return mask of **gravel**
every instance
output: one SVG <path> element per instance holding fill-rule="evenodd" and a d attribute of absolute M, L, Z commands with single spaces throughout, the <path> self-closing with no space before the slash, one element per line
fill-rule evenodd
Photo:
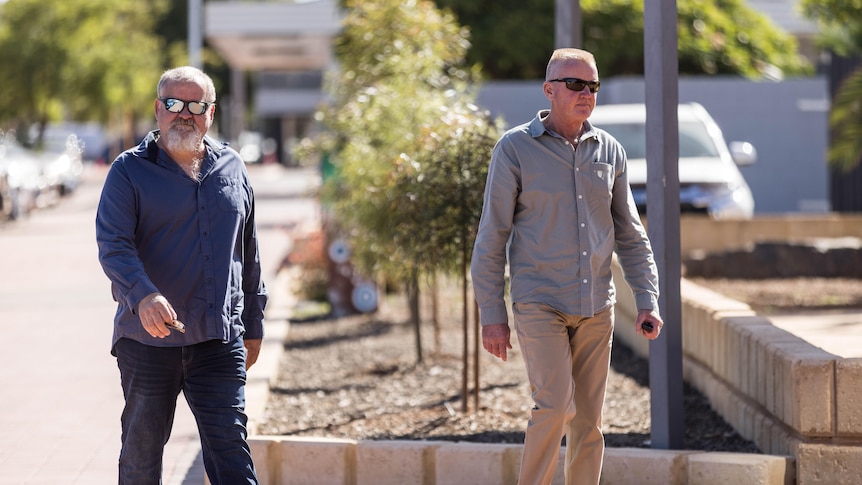
<path fill-rule="evenodd" d="M 457 289 L 442 298 L 439 332 L 435 332 L 427 306 L 423 307 L 422 342 L 422 362 L 417 362 L 416 337 L 408 319 L 402 297 L 389 297 L 376 314 L 338 318 L 317 317 L 292 319 L 280 372 L 258 432 L 265 435 L 313 436 L 367 440 L 438 440 L 492 443 L 522 443 L 531 408 L 530 391 L 516 338 L 509 360 L 505 363 L 480 350 L 480 381 L 479 406 L 476 410 L 471 392 L 465 412 L 462 408 L 462 354 L 464 345 L 460 297 Z M 650 392 L 648 384 L 648 363 L 615 341 L 605 406 L 604 430 L 607 447 L 650 447 Z M 684 449 L 693 450 L 759 453 L 756 445 L 740 436 L 711 408 L 708 400 L 693 387 L 684 385 L 685 432 Z M 473 338 L 471 333 L 467 343 L 472 352 Z M 469 375 L 471 391 L 473 376 L 471 368 Z"/>

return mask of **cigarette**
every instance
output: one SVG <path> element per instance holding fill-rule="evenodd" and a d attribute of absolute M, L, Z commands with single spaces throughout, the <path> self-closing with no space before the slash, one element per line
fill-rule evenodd
<path fill-rule="evenodd" d="M 185 333 L 185 326 L 181 321 L 177 320 L 174 320 L 170 322 L 166 322 L 165 325 L 170 328 L 174 329 L 180 332 L 181 333 Z"/>

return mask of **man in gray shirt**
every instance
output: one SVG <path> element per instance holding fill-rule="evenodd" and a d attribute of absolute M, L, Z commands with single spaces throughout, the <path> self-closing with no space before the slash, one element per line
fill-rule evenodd
<path fill-rule="evenodd" d="M 627 178 L 625 151 L 614 138 L 586 121 L 594 109 L 600 84 L 595 60 L 591 53 L 577 49 L 557 49 L 548 63 L 543 90 L 552 108 L 538 112 L 536 118 L 505 133 L 495 147 L 489 167 L 482 214 L 471 265 L 472 278 L 481 317 L 483 347 L 504 361 L 511 346 L 508 312 L 504 301 L 506 263 L 511 277 L 511 297 L 516 333 L 525 363 L 535 405 L 528 425 L 521 463 L 519 484 L 549 484 L 554 476 L 562 435 L 566 435 L 566 484 L 598 484 L 603 460 L 602 410 L 609 367 L 614 317 L 615 292 L 610 268 L 615 250 L 639 309 L 634 331 L 649 339 L 657 339 L 663 324 L 658 312 L 658 275 L 651 247 L 632 198 Z"/>

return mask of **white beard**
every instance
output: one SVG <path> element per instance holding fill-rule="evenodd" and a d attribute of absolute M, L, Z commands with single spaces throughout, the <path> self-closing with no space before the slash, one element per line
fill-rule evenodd
<path fill-rule="evenodd" d="M 169 131 L 161 134 L 167 150 L 174 152 L 195 153 L 199 151 L 203 140 L 203 136 L 196 125 L 192 124 L 175 123 L 171 127 Z"/>

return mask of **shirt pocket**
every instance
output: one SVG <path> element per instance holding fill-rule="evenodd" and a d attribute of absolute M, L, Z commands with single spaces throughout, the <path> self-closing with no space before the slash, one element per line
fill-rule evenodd
<path fill-rule="evenodd" d="M 603 163 L 597 161 L 589 165 L 590 174 L 587 180 L 588 190 L 591 195 L 598 197 L 610 198 L 612 194 L 615 177 L 614 168 L 612 164 Z"/>
<path fill-rule="evenodd" d="M 216 198 L 218 207 L 222 210 L 228 212 L 243 212 L 243 208 L 242 187 L 240 179 L 228 177 L 217 177 L 216 182 Z"/>

